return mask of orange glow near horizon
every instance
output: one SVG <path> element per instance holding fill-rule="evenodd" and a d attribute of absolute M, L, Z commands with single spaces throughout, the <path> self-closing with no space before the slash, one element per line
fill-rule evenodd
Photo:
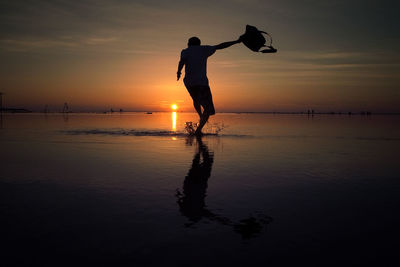
<path fill-rule="evenodd" d="M 96 65 L 86 71 L 80 65 L 72 72 L 66 64 L 52 80 L 47 79 L 50 70 L 45 66 L 41 69 L 35 69 L 33 80 L 17 79 L 17 76 L 5 79 L 2 91 L 7 95 L 4 101 L 8 107 L 17 107 L 26 108 L 34 111 L 43 110 L 46 105 L 53 111 L 61 111 L 66 101 L 73 111 L 121 109 L 128 111 L 181 111 L 194 112 L 191 98 L 182 81 L 176 81 L 176 77 L 170 75 L 177 67 L 171 63 L 178 61 L 179 57 L 176 53 L 160 58 L 146 54 L 132 56 L 124 60 L 116 58 L 113 62 L 120 67 L 119 71 L 112 70 L 104 72 L 104 65 Z M 220 62 L 236 62 L 221 53 L 209 59 L 209 76 L 214 104 L 218 112 L 277 111 L 305 111 L 310 108 L 320 111 L 357 111 L 361 110 L 376 111 L 397 111 L 399 97 L 390 92 L 392 85 L 398 78 L 388 79 L 386 95 L 373 89 L 382 85 L 378 80 L 370 78 L 368 86 L 363 83 L 358 84 L 353 76 L 347 76 L 337 80 L 338 71 L 316 67 L 318 71 L 303 72 L 300 66 L 294 65 L 290 71 L 281 71 L 288 64 L 275 59 L 272 70 L 265 72 L 265 65 L 258 62 L 262 59 L 254 59 L 250 65 L 246 62 L 238 61 L 238 67 L 225 68 L 216 63 Z M 137 64 L 137 56 L 142 68 L 136 73 L 131 72 Z M 151 75 L 154 71 L 160 75 L 154 80 Z M 246 73 L 246 69 L 260 74 Z M 152 62 L 156 60 L 160 63 L 155 66 Z M 354 77 L 361 75 L 355 71 Z"/>

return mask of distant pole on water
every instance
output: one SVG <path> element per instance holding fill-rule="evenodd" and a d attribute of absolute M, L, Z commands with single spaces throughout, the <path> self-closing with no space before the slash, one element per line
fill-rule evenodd
<path fill-rule="evenodd" d="M 63 113 L 68 113 L 69 112 L 69 108 L 67 102 L 65 102 L 64 105 L 63 109 Z"/>
<path fill-rule="evenodd" d="M 0 92 L 0 110 L 1 114 L 3 111 L 3 107 L 2 98 L 3 94 L 4 93 Z"/>
<path fill-rule="evenodd" d="M 1 91 L 0 93 L 0 129 L 3 129 L 3 116 L 2 118 L 3 114 L 3 110 L 2 97 L 3 93 Z"/>

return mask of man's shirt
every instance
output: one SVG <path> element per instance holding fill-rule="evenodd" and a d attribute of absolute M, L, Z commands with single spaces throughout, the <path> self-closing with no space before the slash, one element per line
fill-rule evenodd
<path fill-rule="evenodd" d="M 216 50 L 215 46 L 210 46 L 191 46 L 181 51 L 181 61 L 183 61 L 185 65 L 185 74 L 184 83 L 186 87 L 195 86 L 208 86 L 209 84 L 207 76 L 207 58 L 213 54 L 214 54 Z"/>

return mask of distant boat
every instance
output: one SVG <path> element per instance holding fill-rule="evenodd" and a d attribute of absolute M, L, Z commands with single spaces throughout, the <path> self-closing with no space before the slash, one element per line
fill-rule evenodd
<path fill-rule="evenodd" d="M 152 112 L 146 112 L 146 114 L 152 114 Z"/>

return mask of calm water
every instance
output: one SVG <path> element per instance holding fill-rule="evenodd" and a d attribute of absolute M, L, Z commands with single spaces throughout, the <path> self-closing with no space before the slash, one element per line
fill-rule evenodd
<path fill-rule="evenodd" d="M 189 113 L 126 113 L 121 114 L 71 114 L 67 116 L 52 114 L 3 114 L 0 126 L 0 198 L 2 262 L 6 266 L 91 266 L 290 266 L 297 265 L 338 266 L 372 265 L 377 266 L 396 266 L 400 217 L 398 208 L 400 201 L 399 163 L 400 139 L 400 116 L 328 116 L 245 114 L 217 114 L 206 129 L 209 134 L 200 139 L 186 137 L 183 122 L 196 120 L 196 115 Z"/>

